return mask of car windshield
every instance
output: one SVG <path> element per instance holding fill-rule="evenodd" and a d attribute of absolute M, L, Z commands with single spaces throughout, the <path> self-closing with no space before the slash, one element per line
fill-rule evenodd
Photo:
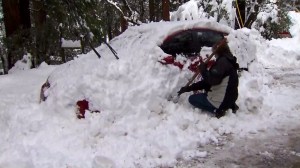
<path fill-rule="evenodd" d="M 185 55 L 186 57 L 198 55 L 200 52 L 202 47 L 204 46 L 211 47 L 217 42 L 223 38 L 223 34 L 219 32 L 213 30 L 203 29 L 193 29 L 191 30 L 186 30 L 175 34 L 168 37 L 161 46 L 160 46 L 165 53 L 170 54 L 174 56 L 181 54 Z"/>
<path fill-rule="evenodd" d="M 202 46 L 212 47 L 215 43 L 219 41 L 223 38 L 222 34 L 217 32 L 211 31 L 207 30 L 209 31 L 197 31 L 196 33 L 196 37 L 198 41 L 198 43 Z"/>
<path fill-rule="evenodd" d="M 171 43 L 174 42 L 179 42 L 186 43 L 190 41 L 192 41 L 192 37 L 190 32 L 183 32 L 185 33 L 181 33 L 179 34 L 174 36 L 172 40 L 170 41 Z"/>

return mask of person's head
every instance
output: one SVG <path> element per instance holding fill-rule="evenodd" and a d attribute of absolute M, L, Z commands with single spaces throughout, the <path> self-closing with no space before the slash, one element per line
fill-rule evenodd
<path fill-rule="evenodd" d="M 230 53 L 230 50 L 228 45 L 226 39 L 224 39 L 214 45 L 212 48 L 215 53 L 217 57 L 224 54 L 225 53 Z"/>

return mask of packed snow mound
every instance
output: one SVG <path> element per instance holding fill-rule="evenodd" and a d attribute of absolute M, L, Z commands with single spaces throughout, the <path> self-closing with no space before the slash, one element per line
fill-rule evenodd
<path fill-rule="evenodd" d="M 22 59 L 17 61 L 13 67 L 8 71 L 9 74 L 21 71 L 28 70 L 30 69 L 32 65 L 31 58 L 31 54 L 29 53 L 27 54 L 25 54 Z"/>
<path fill-rule="evenodd" d="M 255 43 L 257 40 L 262 38 L 260 34 L 257 31 L 244 28 L 245 29 L 240 29 L 233 31 L 229 34 L 227 38 L 228 40 L 228 44 L 233 55 L 237 57 L 237 61 L 239 64 L 241 69 L 242 68 L 248 68 L 250 64 L 256 60 L 257 48 Z"/>
<path fill-rule="evenodd" d="M 165 99 L 168 93 L 178 89 L 177 87 L 183 84 L 187 80 L 183 80 L 184 76 L 189 75 L 187 69 L 181 76 L 178 68 L 162 66 L 158 61 L 160 57 L 166 56 L 159 46 L 167 36 L 181 30 L 191 29 L 192 28 L 203 27 L 228 33 L 232 30 L 229 27 L 213 22 L 206 20 L 200 21 L 184 21 L 176 22 L 154 23 L 146 24 L 141 26 L 131 27 L 125 32 L 111 41 L 111 45 L 117 52 L 121 60 L 116 60 L 110 51 L 106 46 L 101 46 L 98 50 L 102 56 L 100 60 L 92 53 L 85 55 L 81 55 L 74 60 L 69 62 L 62 66 L 50 76 L 49 81 L 52 86 L 48 92 L 49 100 L 65 107 L 74 104 L 77 100 L 86 99 L 91 103 L 92 108 L 99 109 L 104 109 L 116 112 L 130 111 L 131 107 L 124 106 L 124 102 L 135 102 L 136 106 L 140 105 L 144 106 L 144 102 L 148 102 L 146 109 L 150 106 Z M 106 87 L 113 88 L 113 90 L 108 90 Z M 110 104 L 113 99 L 114 105 Z M 153 99 L 158 102 L 153 102 Z"/>
<path fill-rule="evenodd" d="M 184 159 L 188 156 L 206 157 L 206 151 L 199 152 L 197 147 L 210 143 L 218 143 L 221 135 L 232 133 L 239 135 L 244 135 L 250 132 L 257 132 L 266 127 L 261 127 L 269 118 L 268 114 L 254 115 L 261 112 L 264 101 L 262 95 L 268 95 L 267 90 L 264 85 L 266 77 L 262 78 L 264 74 L 261 64 L 256 62 L 249 64 L 250 72 L 243 72 L 240 82 L 239 90 L 241 94 L 238 103 L 242 112 L 235 115 L 229 111 L 226 116 L 218 120 L 210 114 L 194 108 L 186 100 L 191 93 L 183 94 L 177 104 L 167 100 L 167 96 L 174 95 L 183 86 L 193 74 L 185 67 L 181 70 L 174 66 L 165 66 L 158 63 L 159 58 L 166 55 L 159 46 L 167 36 L 181 30 L 205 25 L 213 29 L 230 33 L 228 38 L 232 51 L 236 54 L 241 63 L 245 57 L 240 48 L 245 44 L 251 44 L 247 52 L 255 58 L 257 50 L 255 46 L 251 46 L 258 37 L 254 32 L 243 30 L 236 32 L 225 26 L 206 21 L 182 21 L 180 22 L 152 23 L 135 27 L 131 27 L 121 35 L 113 39 L 110 44 L 117 52 L 120 59 L 116 60 L 108 48 L 103 45 L 96 49 L 102 56 L 100 60 L 93 52 L 83 55 L 79 55 L 76 59 L 58 67 L 49 77 L 50 87 L 47 91 L 48 99 L 39 106 L 29 112 L 40 114 L 31 116 L 33 122 L 24 125 L 35 133 L 35 141 L 42 141 L 42 146 L 36 149 L 40 159 L 47 160 L 50 156 L 51 160 L 56 160 L 56 167 L 61 167 L 66 165 L 91 168 L 102 167 L 150 167 L 174 165 L 178 159 Z M 87 99 L 90 103 L 90 109 L 102 112 L 93 115 L 87 112 L 85 120 L 77 120 L 75 113 L 76 109 L 75 105 L 77 100 Z M 48 162 L 34 161 L 36 165 L 46 167 Z M 22 142 L 33 145 L 30 137 Z M 255 125 L 251 125 L 256 116 L 260 118 Z M 40 121 L 40 117 L 47 116 L 46 123 Z M 21 150 L 20 156 L 26 156 L 26 150 Z M 49 136 L 44 132 L 54 132 L 55 136 Z M 76 155 L 80 150 L 83 155 Z M 47 141 L 57 142 L 53 145 Z M 241 39 L 241 45 L 237 42 Z"/>
<path fill-rule="evenodd" d="M 292 36 L 297 38 L 299 41 L 297 42 L 300 42 L 300 14 L 299 12 L 291 11 L 290 11 L 288 15 L 289 15 L 290 19 L 291 19 L 292 25 L 290 28 L 290 32 Z"/>
<path fill-rule="evenodd" d="M 173 12 L 171 12 L 171 19 L 172 21 L 185 20 L 194 20 L 200 18 L 199 15 L 204 12 L 202 10 L 202 12 L 198 10 L 198 6 L 196 1 L 192 0 L 180 6 L 177 11 Z"/>
<path fill-rule="evenodd" d="M 261 45 L 260 48 L 259 56 L 258 57 L 265 67 L 272 68 L 283 67 L 281 66 L 290 67 L 299 67 L 300 65 L 300 14 L 295 12 L 289 12 L 289 17 L 291 18 L 292 24 L 290 30 L 292 37 L 293 38 L 273 39 L 269 41 L 264 45 Z M 260 53 L 264 53 L 265 54 L 260 54 Z M 280 55 L 280 57 L 277 56 Z"/>

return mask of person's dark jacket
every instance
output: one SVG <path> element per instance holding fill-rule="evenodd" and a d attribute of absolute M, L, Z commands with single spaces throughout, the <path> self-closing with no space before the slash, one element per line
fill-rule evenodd
<path fill-rule="evenodd" d="M 200 69 L 203 80 L 202 80 L 187 87 L 186 88 L 185 92 L 192 91 L 200 90 L 204 89 L 209 92 L 212 87 L 215 86 L 220 85 L 223 80 L 227 77 L 229 77 L 228 80 L 227 86 L 226 87 L 226 91 L 223 100 L 218 108 L 220 110 L 226 110 L 233 107 L 238 97 L 238 75 L 237 73 L 238 65 L 236 62 L 236 58 L 230 53 L 226 53 L 228 54 L 223 54 L 218 57 L 214 65 L 208 70 L 207 71 L 207 66 L 204 64 L 200 65 Z M 214 91 L 213 89 L 212 92 Z"/>

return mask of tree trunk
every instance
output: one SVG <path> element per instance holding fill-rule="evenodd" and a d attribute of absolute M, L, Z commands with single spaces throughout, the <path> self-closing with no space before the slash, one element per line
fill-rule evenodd
<path fill-rule="evenodd" d="M 4 22 L 6 35 L 7 38 L 13 35 L 13 33 L 17 31 L 18 30 L 21 23 L 21 20 L 18 5 L 18 0 L 2 0 L 2 5 L 4 18 Z M 7 54 L 7 65 L 8 70 L 13 67 L 13 63 L 11 50 L 9 46 Z"/>
<path fill-rule="evenodd" d="M 144 1 L 140 1 L 139 3 L 140 9 L 140 19 L 141 21 L 145 21 L 144 14 L 145 16 L 145 12 Z"/>
<path fill-rule="evenodd" d="M 162 0 L 162 17 L 164 21 L 170 21 L 170 11 L 169 13 L 170 9 L 170 1 L 168 0 Z"/>
<path fill-rule="evenodd" d="M 20 14 L 21 24 L 23 29 L 29 29 L 31 26 L 30 14 L 29 5 L 29 0 L 19 0 L 19 6 Z"/>
<path fill-rule="evenodd" d="M 5 75 L 6 74 L 8 73 L 7 70 L 6 66 L 6 62 L 3 56 L 4 55 L 0 56 L 1 60 L 2 67 Z M 0 53 L 3 54 L 3 53 L 4 52 Z"/>
<path fill-rule="evenodd" d="M 35 57 L 34 65 L 35 67 L 47 59 L 46 56 L 46 37 L 44 27 L 45 29 L 46 17 L 46 13 L 44 7 L 43 1 L 36 0 L 32 0 L 33 6 L 33 15 L 35 27 L 35 52 L 33 55 L 34 59 Z"/>
<path fill-rule="evenodd" d="M 106 13 L 106 19 L 107 33 L 108 38 L 110 41 L 113 37 L 112 26 L 111 18 L 112 20 L 111 14 L 111 10 L 109 10 L 109 6 L 107 4 L 106 6 L 107 10 L 105 11 Z"/>
<path fill-rule="evenodd" d="M 6 36 L 7 37 L 11 36 L 15 31 L 19 29 L 19 27 L 21 24 L 21 19 L 20 15 L 19 6 L 18 0 L 2 0 L 2 4 L 4 17 L 4 22 L 5 26 Z"/>
<path fill-rule="evenodd" d="M 151 21 L 155 21 L 155 4 L 154 0 L 149 0 L 149 20 Z"/>
<path fill-rule="evenodd" d="M 130 9 L 128 5 L 126 0 L 122 0 L 123 2 L 122 10 L 124 15 L 122 16 L 121 17 L 121 32 L 124 32 L 128 27 L 128 22 L 125 18 L 125 17 L 129 12 L 130 17 L 131 15 L 132 14 Z"/>
<path fill-rule="evenodd" d="M 125 17 L 121 17 L 121 32 L 124 32 L 128 27 L 128 22 L 123 18 Z"/>
<path fill-rule="evenodd" d="M 4 17 L 4 21 L 6 34 L 6 38 L 12 38 L 13 35 L 20 36 L 21 36 L 21 39 L 20 44 L 15 44 L 13 43 L 9 44 L 7 57 L 7 61 L 8 69 L 12 68 L 13 64 L 17 61 L 18 57 L 17 54 L 12 54 L 16 49 L 23 48 L 25 47 L 25 43 L 28 42 L 28 38 L 30 37 L 30 33 L 25 33 L 24 29 L 29 29 L 31 25 L 30 18 L 29 4 L 29 0 L 2 0 L 2 5 Z M 16 33 L 20 30 L 20 34 Z"/>

